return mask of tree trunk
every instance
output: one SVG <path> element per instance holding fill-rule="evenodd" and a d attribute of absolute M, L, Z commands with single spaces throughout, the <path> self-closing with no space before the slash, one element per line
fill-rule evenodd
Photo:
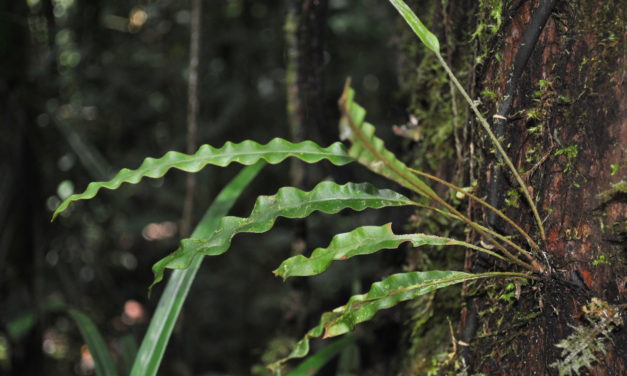
<path fill-rule="evenodd" d="M 624 186 L 627 136 L 625 124 L 624 61 L 624 5 L 618 1 L 486 0 L 471 4 L 463 0 L 432 2 L 430 10 L 431 29 L 438 34 L 446 56 L 457 69 L 465 67 L 470 71 L 466 78 L 474 98 L 481 99 L 482 110 L 489 119 L 498 114 L 508 118 L 492 128 L 500 134 L 509 156 L 527 181 L 544 222 L 547 238 L 543 243 L 530 211 L 506 170 L 500 171 L 500 163 L 482 130 L 469 123 L 451 132 L 449 140 L 463 143 L 464 171 L 471 173 L 456 180 L 465 186 L 477 180 L 479 194 L 487 197 L 517 222 L 541 244 L 541 252 L 535 255 L 549 270 L 540 281 L 521 286 L 507 286 L 509 282 L 487 281 L 464 302 L 458 336 L 458 368 L 464 368 L 469 374 L 554 375 L 577 371 L 597 375 L 625 375 L 627 333 L 620 318 L 620 310 L 624 311 L 627 288 L 625 274 L 625 218 L 627 211 Z M 471 207 L 475 220 L 487 219 L 494 229 L 509 235 L 511 230 L 484 211 Z M 457 175 L 451 172 L 451 159 L 442 158 L 436 163 L 421 163 L 450 179 Z M 505 266 L 470 258 L 465 266 L 470 270 L 501 269 Z M 468 41 L 473 36 L 475 57 L 470 63 L 461 55 L 468 52 L 459 41 Z M 527 33 L 530 28 L 542 30 L 537 41 L 530 44 Z M 555 345 L 570 337 L 567 353 Z M 520 50 L 531 50 L 527 61 L 521 61 Z M 430 6 L 412 4 L 417 11 Z M 512 105 L 501 113 L 508 98 Z M 547 10 L 545 20 L 536 15 Z M 428 124 L 422 133 L 429 137 Z M 412 87 L 414 93 L 425 87 Z M 450 107 L 451 97 L 444 100 Z"/>
<path fill-rule="evenodd" d="M 559 2 L 553 9 L 513 92 L 512 105 L 502 130 L 504 144 L 518 169 L 525 172 L 542 216 L 547 235 L 543 250 L 552 271 L 543 281 L 524 289 L 519 301 L 512 304 L 502 304 L 488 293 L 477 298 L 476 307 L 480 319 L 466 359 L 471 372 L 545 375 L 558 373 L 558 368 L 579 369 L 577 362 L 583 364 L 584 349 L 571 355 L 569 364 L 551 366 L 565 355 L 556 345 L 574 332 L 572 326 L 589 329 L 594 326 L 584 309 L 594 296 L 614 306 L 625 302 L 624 244 L 619 244 L 624 225 L 626 209 L 624 195 L 598 195 L 623 179 L 627 131 L 624 125 L 623 59 L 624 36 L 622 6 L 618 1 L 587 0 L 574 2 Z M 491 116 L 505 99 L 504 94 L 527 28 L 539 26 L 533 17 L 547 1 L 523 1 L 517 6 L 504 7 L 504 18 L 512 19 L 498 34 L 498 42 L 478 79 L 479 90 L 497 93 L 496 105 L 483 103 Z M 516 185 L 506 177 L 493 179 L 498 170 L 491 168 L 498 163 L 494 155 L 487 152 L 480 166 L 487 175 L 476 177 L 487 194 L 496 187 L 497 202 L 507 208 L 507 214 L 537 234 L 530 212 L 516 192 Z M 597 375 L 619 375 L 625 373 L 625 356 L 623 343 L 627 343 L 626 331 L 620 326 L 611 334 L 611 340 L 601 341 L 606 354 L 595 352 L 597 360 L 588 371 Z M 571 337 L 578 346 L 590 346 L 592 339 Z M 476 145 L 488 149 L 487 142 Z"/>
<path fill-rule="evenodd" d="M 35 114 L 42 112 L 46 85 L 38 82 L 30 67 L 32 43 L 28 22 L 29 8 L 25 1 L 13 1 L 0 5 L 0 13 L 5 17 L 0 26 L 0 143 L 0 295 L 6 299 L 0 311 L 1 331 L 8 330 L 7 322 L 21 313 L 14 308 L 22 304 L 35 314 L 35 324 L 22 333 L 16 333 L 10 338 L 9 367 L 15 374 L 26 375 L 42 374 L 48 362 L 42 351 L 44 319 L 41 314 L 44 282 L 44 256 L 49 227 L 44 219 L 49 215 L 45 210 L 45 191 L 50 190 L 46 181 L 45 164 L 40 158 L 38 152 L 47 150 L 43 140 L 53 143 L 50 132 L 37 125 Z M 5 364 L 0 364 L 0 374 L 4 369 Z"/>

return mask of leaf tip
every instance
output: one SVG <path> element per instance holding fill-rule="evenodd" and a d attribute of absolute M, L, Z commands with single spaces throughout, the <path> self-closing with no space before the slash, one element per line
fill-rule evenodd
<path fill-rule="evenodd" d="M 157 273 L 155 273 L 155 276 L 153 281 L 149 287 L 148 286 L 147 296 L 150 301 L 151 298 L 153 289 L 163 278 L 163 272 L 162 272 L 157 275 Z"/>
<path fill-rule="evenodd" d="M 287 276 L 283 273 L 280 271 L 281 267 L 278 268 L 272 271 L 273 275 L 277 277 L 281 277 L 283 280 L 284 282 L 287 278 Z"/>
<path fill-rule="evenodd" d="M 342 94 L 339 100 L 338 101 L 338 105 L 339 103 L 340 107 L 344 107 L 348 98 L 349 93 L 351 86 L 352 79 L 349 75 L 349 77 L 347 77 L 345 82 Z"/>
<path fill-rule="evenodd" d="M 67 208 L 68 204 L 66 204 L 67 200 L 63 202 L 55 209 L 55 210 L 52 215 L 51 221 L 49 222 L 54 222 L 57 217 Z"/>

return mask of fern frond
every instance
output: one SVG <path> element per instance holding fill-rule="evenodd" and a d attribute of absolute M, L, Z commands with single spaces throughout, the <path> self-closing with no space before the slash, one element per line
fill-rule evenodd
<path fill-rule="evenodd" d="M 429 186 L 411 172 L 408 167 L 386 148 L 384 142 L 374 134 L 376 128 L 365 121 L 366 110 L 354 101 L 355 92 L 350 85 L 350 80 L 347 80 L 343 93 L 339 101 L 339 105 L 342 115 L 339 125 L 341 139 L 348 139 L 351 143 L 348 154 L 370 170 L 424 196 L 431 198 L 437 195 Z"/>
<path fill-rule="evenodd" d="M 278 217 L 295 218 L 305 218 L 315 211 L 333 214 L 345 209 L 360 211 L 369 208 L 379 209 L 384 207 L 414 205 L 413 201 L 402 195 L 387 189 L 380 190 L 367 183 L 358 184 L 352 183 L 341 185 L 331 182 L 321 182 L 311 191 L 307 192 L 291 187 L 283 187 L 274 196 L 260 196 L 257 200 L 250 216 L 246 218 L 229 216 L 222 218 L 213 235 L 206 239 L 186 239 L 182 241 L 180 247 L 173 253 L 156 263 L 153 267 L 155 278 L 153 285 L 163 279 L 164 268 L 183 269 L 189 266 L 194 257 L 201 254 L 213 256 L 222 254 L 229 249 L 232 237 L 240 233 L 262 233 L 270 230 Z"/>
<path fill-rule="evenodd" d="M 411 242 L 414 247 L 426 245 L 441 246 L 453 246 L 457 245 L 475 249 L 489 254 L 504 260 L 502 256 L 483 248 L 461 241 L 449 238 L 423 234 L 409 234 L 397 235 L 392 232 L 391 223 L 381 226 L 366 226 L 360 227 L 350 232 L 336 235 L 327 248 L 316 248 L 310 257 L 299 255 L 288 258 L 273 272 L 284 279 L 295 276 L 310 276 L 319 274 L 327 270 L 331 263 L 338 260 L 345 260 L 354 256 L 371 254 L 383 249 L 395 249 L 405 242 Z"/>
<path fill-rule="evenodd" d="M 91 182 L 84 192 L 72 195 L 60 204 L 53 214 L 53 220 L 73 202 L 79 200 L 91 199 L 103 188 L 114 190 L 120 187 L 124 183 L 136 184 L 144 178 L 159 178 L 165 175 L 172 168 L 188 172 L 197 172 L 209 164 L 223 167 L 233 163 L 239 163 L 245 165 L 251 165 L 262 159 L 271 164 L 277 164 L 289 157 L 294 157 L 308 163 L 315 163 L 325 159 L 338 166 L 352 162 L 353 158 L 347 155 L 345 147 L 338 142 L 324 148 L 311 141 L 292 143 L 283 139 L 276 138 L 265 144 L 261 144 L 248 140 L 238 143 L 227 142 L 220 148 L 215 148 L 209 145 L 203 145 L 193 154 L 188 154 L 172 151 L 168 152 L 160 158 L 146 158 L 138 169 L 132 170 L 126 168 L 119 171 L 111 180 L 104 182 Z"/>
<path fill-rule="evenodd" d="M 289 360 L 306 356 L 309 351 L 309 340 L 317 337 L 328 338 L 344 334 L 352 330 L 358 324 L 370 320 L 378 311 L 392 307 L 403 301 L 411 300 L 435 290 L 463 282 L 484 278 L 501 277 L 512 277 L 527 278 L 527 275 L 520 273 L 489 273 L 473 274 L 456 271 L 425 271 L 394 274 L 372 285 L 368 293 L 354 296 L 344 305 L 323 314 L 318 325 L 310 330 L 296 345 L 293 351 L 286 357 L 268 366 L 271 370 L 278 371 L 282 365 Z"/>

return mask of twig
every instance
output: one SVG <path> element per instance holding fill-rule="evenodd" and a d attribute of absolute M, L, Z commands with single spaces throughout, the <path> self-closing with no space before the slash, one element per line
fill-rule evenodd
<path fill-rule="evenodd" d="M 546 239 L 545 233 L 542 222 L 534 202 L 530 195 L 526 185 L 521 178 L 512 162 L 505 152 L 497 138 L 492 131 L 487 121 L 480 112 L 474 102 L 457 79 L 444 60 L 439 52 L 435 53 L 443 67 L 444 67 L 450 78 L 466 100 L 475 114 L 480 123 L 490 138 L 503 159 L 511 171 L 521 188 L 523 194 L 527 200 L 532 211 L 540 233 L 542 240 Z"/>
<path fill-rule="evenodd" d="M 410 170 L 414 173 L 444 185 L 451 189 L 452 189 L 459 193 L 466 195 L 471 199 L 477 202 L 498 215 L 502 218 L 518 231 L 529 243 L 534 249 L 539 250 L 539 246 L 533 240 L 521 227 L 508 217 L 501 211 L 473 194 L 444 180 L 437 177 L 421 171 L 410 168 Z M 526 251 L 522 250 L 521 253 L 525 255 L 530 261 L 534 258 Z"/>
<path fill-rule="evenodd" d="M 199 104 L 197 88 L 198 88 L 198 69 L 200 57 L 201 20 L 202 10 L 202 0 L 192 0 L 192 15 L 190 35 L 190 55 L 188 85 L 187 133 L 187 153 L 191 154 L 195 151 L 198 125 L 198 110 Z M 196 183 L 195 174 L 187 174 L 186 185 L 186 191 L 180 233 L 182 237 L 188 236 L 191 232 L 191 226 L 193 214 L 194 194 Z"/>

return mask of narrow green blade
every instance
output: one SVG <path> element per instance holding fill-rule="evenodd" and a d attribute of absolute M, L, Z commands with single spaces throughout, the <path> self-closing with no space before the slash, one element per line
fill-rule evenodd
<path fill-rule="evenodd" d="M 214 233 L 209 239 L 192 237 L 181 241 L 181 246 L 176 251 L 157 262 L 153 267 L 155 278 L 153 285 L 159 282 L 163 277 L 165 268 L 176 269 L 182 269 L 187 268 L 195 257 L 200 254 L 216 256 L 227 252 L 235 235 L 242 233 L 262 233 L 270 230 L 278 217 L 291 218 L 304 218 L 316 211 L 333 214 L 345 209 L 360 211 L 370 208 L 377 209 L 386 207 L 415 205 L 413 201 L 402 195 L 390 190 L 377 188 L 370 184 L 364 183 L 360 184 L 350 183 L 339 185 L 333 182 L 326 181 L 320 183 L 310 191 L 305 191 L 291 187 L 280 188 L 274 196 L 259 196 L 250 216 L 245 218 L 229 216 L 222 218 Z"/>
<path fill-rule="evenodd" d="M 445 237 L 423 234 L 394 234 L 391 227 L 391 223 L 381 226 L 364 226 L 347 233 L 337 234 L 332 240 L 328 247 L 315 249 L 309 257 L 298 255 L 288 258 L 273 272 L 284 279 L 296 276 L 313 276 L 326 271 L 333 261 L 346 260 L 356 256 L 372 254 L 381 250 L 398 248 L 402 243 L 411 242 L 414 247 L 418 247 L 426 245 L 439 246 L 461 246 L 478 250 L 502 259 L 500 255 L 483 248 L 461 241 Z"/>
<path fill-rule="evenodd" d="M 93 358 L 95 366 L 96 375 L 101 376 L 113 376 L 118 374 L 114 361 L 111 357 L 104 341 L 94 324 L 89 317 L 78 310 L 74 309 L 69 309 L 68 312 L 69 316 L 75 321 L 83 338 L 87 344 L 91 355 Z"/>
<path fill-rule="evenodd" d="M 289 372 L 287 376 L 312 376 L 314 375 L 340 353 L 348 346 L 355 342 L 354 336 L 347 336 L 325 347 L 313 355 L 306 359 L 297 367 L 293 371 Z"/>
<path fill-rule="evenodd" d="M 359 163 L 372 171 L 389 179 L 409 189 L 426 197 L 432 198 L 437 195 L 429 186 L 409 170 L 409 168 L 390 151 L 386 147 L 384 141 L 375 135 L 375 127 L 365 121 L 366 110 L 354 100 L 355 92 L 350 83 L 350 78 L 346 83 L 341 97 L 339 101 L 339 105 L 342 116 L 339 123 L 340 138 L 349 140 L 351 144 L 348 154 Z"/>
<path fill-rule="evenodd" d="M 157 308 L 145 335 L 131 371 L 131 376 L 140 376 L 155 375 L 159 367 L 174 326 L 198 270 L 202 262 L 203 256 L 194 258 L 189 268 L 182 270 L 176 270 L 172 273 L 158 304 Z M 226 215 L 240 194 L 259 172 L 266 162 L 261 161 L 247 167 L 238 174 L 218 195 L 192 234 L 196 238 L 207 238 L 215 229 L 221 217 Z"/>
<path fill-rule="evenodd" d="M 484 278 L 503 277 L 527 278 L 528 276 L 522 273 L 494 272 L 476 274 L 454 271 L 441 271 L 433 270 L 422 272 L 413 272 L 394 274 L 379 282 L 372 284 L 368 293 L 352 296 L 346 304 L 323 314 L 318 325 L 310 330 L 306 334 L 296 345 L 293 351 L 286 357 L 268 366 L 272 370 L 280 373 L 281 365 L 291 359 L 303 357 L 309 353 L 309 341 L 313 338 L 328 338 L 351 332 L 357 324 L 368 321 L 373 318 L 378 311 L 392 307 L 404 301 L 411 300 L 435 290 L 463 282 Z"/>
<path fill-rule="evenodd" d="M 440 48 L 438 38 L 428 30 L 412 10 L 407 5 L 403 0 L 389 0 L 409 25 L 425 46 L 434 52 L 438 53 Z"/>
<path fill-rule="evenodd" d="M 158 178 L 163 176 L 172 168 L 188 172 L 196 172 L 208 165 L 214 165 L 223 167 L 233 163 L 239 163 L 245 165 L 251 165 L 261 160 L 265 161 L 271 164 L 277 164 L 289 157 L 295 157 L 307 163 L 315 163 L 325 159 L 338 166 L 352 162 L 352 158 L 347 155 L 344 146 L 338 142 L 324 148 L 311 141 L 292 143 L 283 139 L 276 138 L 265 144 L 261 144 L 248 140 L 238 143 L 227 142 L 221 148 L 215 148 L 209 145 L 203 145 L 193 154 L 186 154 L 173 151 L 168 152 L 160 158 L 146 158 L 136 170 L 124 169 L 120 170 L 111 180 L 107 181 L 90 183 L 85 191 L 81 193 L 73 194 L 60 204 L 53 214 L 53 220 L 73 202 L 79 200 L 91 199 L 103 188 L 115 190 L 125 183 L 136 184 L 144 178 Z"/>

